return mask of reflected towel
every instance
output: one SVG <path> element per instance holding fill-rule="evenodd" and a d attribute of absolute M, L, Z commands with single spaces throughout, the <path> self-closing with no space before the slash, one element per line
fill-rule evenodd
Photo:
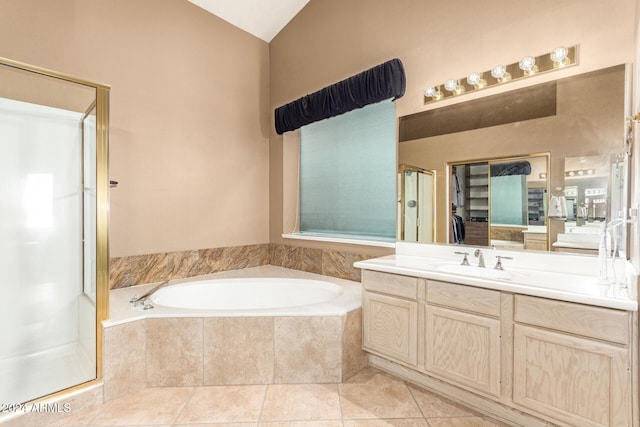
<path fill-rule="evenodd" d="M 548 216 L 550 218 L 562 219 L 566 218 L 567 213 L 566 200 L 565 196 L 552 196 L 550 199 L 549 209 Z"/>

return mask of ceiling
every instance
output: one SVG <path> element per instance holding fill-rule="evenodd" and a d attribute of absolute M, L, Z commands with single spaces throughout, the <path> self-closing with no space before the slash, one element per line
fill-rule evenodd
<path fill-rule="evenodd" d="M 192 3 L 202 8 L 237 27 L 267 42 L 271 41 L 303 7 L 307 4 L 309 0 L 188 0 Z"/>

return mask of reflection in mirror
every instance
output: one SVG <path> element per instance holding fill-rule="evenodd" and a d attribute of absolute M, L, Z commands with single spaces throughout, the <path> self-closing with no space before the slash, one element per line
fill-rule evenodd
<path fill-rule="evenodd" d="M 601 236 L 606 222 L 623 217 L 624 213 L 625 181 L 625 157 L 621 154 L 565 157 L 564 180 L 564 190 L 553 196 L 551 204 L 557 204 L 565 214 L 557 217 L 564 220 L 564 229 L 562 233 L 558 233 L 556 242 L 551 245 L 555 251 L 589 254 L 597 254 Z M 620 230 L 610 230 L 608 247 L 611 247 L 612 240 L 615 236 L 618 252 L 624 253 L 626 244 Z"/>
<path fill-rule="evenodd" d="M 452 206 L 452 166 L 526 157 L 527 153 L 549 153 L 545 184 L 528 182 L 526 196 L 528 205 L 526 231 L 522 233 L 522 242 L 513 239 L 515 224 L 506 224 L 494 214 L 490 222 L 502 221 L 503 229 L 489 222 L 491 205 L 487 202 L 484 238 L 475 242 L 469 238 L 471 232 L 467 226 L 465 233 L 465 244 L 490 245 L 493 239 L 502 245 L 521 245 L 526 249 L 553 250 L 559 234 L 565 234 L 565 218 L 550 218 L 543 213 L 551 209 L 551 197 L 563 196 L 566 188 L 577 184 L 565 184 L 565 158 L 604 156 L 608 159 L 623 151 L 625 146 L 625 86 L 631 69 L 623 64 L 599 70 L 428 110 L 399 118 L 398 164 L 410 164 L 446 177 L 435 182 L 435 242 L 453 243 L 452 212 L 464 217 L 466 211 Z M 609 167 L 610 184 L 607 188 L 607 204 L 594 202 L 602 198 L 592 195 L 589 199 L 591 211 L 584 214 L 586 223 L 590 214 L 594 221 L 601 216 L 604 208 L 608 214 L 607 222 L 617 217 L 619 211 L 626 212 L 628 190 L 620 190 L 615 198 L 612 193 L 613 179 L 612 173 L 622 173 L 620 180 L 625 188 L 628 171 L 628 159 L 622 159 L 616 170 L 613 162 Z M 472 216 L 477 217 L 476 226 L 482 225 L 480 209 L 475 209 Z M 532 171 L 528 178 L 543 181 L 539 172 Z M 567 209 L 566 216 L 571 216 L 574 206 Z M 620 226 L 615 232 L 623 232 L 626 227 Z M 521 193 L 516 205 L 520 206 Z M 589 189 L 601 188 L 598 184 Z M 575 200 L 567 200 L 567 206 Z M 533 205 L 538 206 L 537 214 Z"/>
<path fill-rule="evenodd" d="M 424 170 L 410 165 L 400 165 L 398 175 L 398 216 L 399 220 L 397 234 L 401 240 L 415 242 L 430 243 L 434 241 L 434 194 L 435 172 Z"/>
<path fill-rule="evenodd" d="M 450 243 L 489 246 L 506 249 L 528 249 L 547 250 L 546 203 L 548 166 L 549 158 L 548 153 L 504 159 L 492 159 L 484 161 L 451 164 L 449 168 L 451 172 L 450 180 L 451 190 L 451 224 Z"/>

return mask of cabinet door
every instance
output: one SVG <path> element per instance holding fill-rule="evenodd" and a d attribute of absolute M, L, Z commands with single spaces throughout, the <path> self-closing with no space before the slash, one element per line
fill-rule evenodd
<path fill-rule="evenodd" d="M 466 313 L 435 306 L 427 305 L 426 312 L 425 371 L 444 378 L 456 383 L 496 396 L 500 397 L 500 323 L 498 319 Z"/>
<path fill-rule="evenodd" d="M 364 292 L 363 321 L 363 345 L 364 349 L 414 366 L 417 364 L 417 302 L 373 293 Z"/>
<path fill-rule="evenodd" d="M 513 399 L 515 403 L 572 425 L 589 426 L 631 426 L 631 383 L 629 371 L 629 354 L 628 349 L 573 336 L 521 325 L 515 325 L 514 336 L 514 390 Z"/>

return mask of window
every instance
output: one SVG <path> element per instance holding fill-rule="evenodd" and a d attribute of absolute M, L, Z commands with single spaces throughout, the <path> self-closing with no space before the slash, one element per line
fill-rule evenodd
<path fill-rule="evenodd" d="M 395 105 L 390 99 L 301 127 L 300 147 L 300 234 L 385 241 L 395 241 L 396 227 L 396 125 Z"/>

